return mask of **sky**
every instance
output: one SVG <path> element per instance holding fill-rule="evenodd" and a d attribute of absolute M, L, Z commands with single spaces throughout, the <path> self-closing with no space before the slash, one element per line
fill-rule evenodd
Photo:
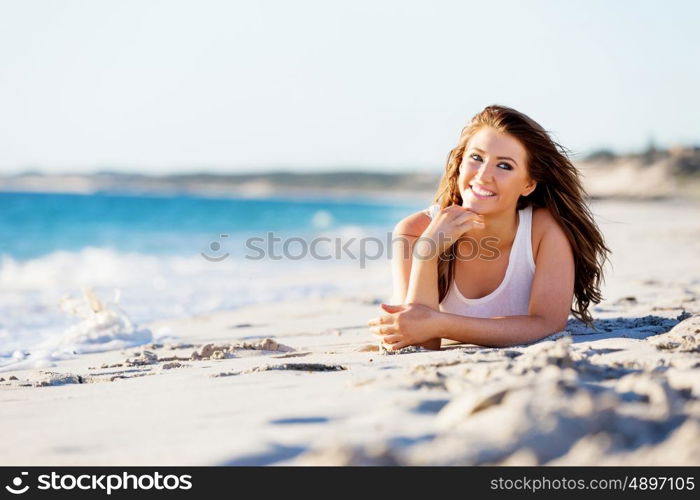
<path fill-rule="evenodd" d="M 645 148 L 652 139 L 657 146 L 700 144 L 700 2 L 619 0 L 516 1 L 366 0 L 330 1 L 239 0 L 235 1 L 121 0 L 0 0 L 0 172 L 13 173 L 29 170 L 57 173 L 109 170 L 158 174 L 201 171 L 224 172 L 333 170 L 439 171 L 468 119 L 489 104 L 504 104 L 530 115 L 576 156 L 603 148 L 623 153 Z"/>

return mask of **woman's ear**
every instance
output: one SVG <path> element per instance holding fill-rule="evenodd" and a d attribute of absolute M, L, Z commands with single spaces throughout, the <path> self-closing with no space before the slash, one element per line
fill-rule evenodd
<path fill-rule="evenodd" d="M 531 180 L 526 187 L 526 190 L 522 193 L 522 196 L 527 196 L 533 192 L 536 188 L 537 186 L 537 182 L 533 180 Z"/>

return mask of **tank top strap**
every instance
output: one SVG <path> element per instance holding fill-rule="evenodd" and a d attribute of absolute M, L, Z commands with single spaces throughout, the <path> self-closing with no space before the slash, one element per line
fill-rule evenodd
<path fill-rule="evenodd" d="M 518 236 L 523 239 L 520 243 L 521 252 L 525 255 L 525 259 L 530 269 L 534 271 L 535 267 L 532 248 L 532 219 L 533 209 L 532 205 L 530 205 L 520 211 L 522 230 L 521 234 Z"/>

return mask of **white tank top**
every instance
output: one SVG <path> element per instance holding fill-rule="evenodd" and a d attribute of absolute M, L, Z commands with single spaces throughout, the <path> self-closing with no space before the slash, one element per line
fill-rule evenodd
<path fill-rule="evenodd" d="M 517 232 L 510 252 L 508 264 L 504 279 L 494 291 L 486 296 L 474 299 L 467 298 L 462 295 L 453 280 L 446 296 L 439 306 L 439 311 L 460 315 L 484 318 L 499 316 L 527 315 L 532 282 L 535 271 L 535 265 L 533 257 L 531 232 L 532 222 L 532 205 L 518 211 L 519 216 Z M 439 205 L 432 205 L 424 212 L 432 219 L 440 209 Z"/>

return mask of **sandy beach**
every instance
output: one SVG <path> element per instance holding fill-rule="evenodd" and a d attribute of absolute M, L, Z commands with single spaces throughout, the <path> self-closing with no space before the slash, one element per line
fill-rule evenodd
<path fill-rule="evenodd" d="M 19 369 L 0 373 L 2 465 L 445 465 L 503 464 L 514 465 L 700 465 L 700 203 L 677 199 L 649 201 L 593 201 L 592 209 L 613 253 L 603 292 L 606 301 L 592 308 L 596 330 L 570 318 L 566 329 L 532 345 L 498 349 L 467 345 L 445 345 L 440 352 L 409 348 L 394 354 L 379 350 L 364 324 L 380 312 L 378 304 L 391 296 L 389 265 L 379 261 L 361 270 L 351 266 L 338 270 L 338 279 L 359 273 L 368 281 L 364 292 L 260 305 L 184 319 L 159 321 L 141 326 L 170 339 L 130 349 L 85 354 L 38 369 Z"/>

